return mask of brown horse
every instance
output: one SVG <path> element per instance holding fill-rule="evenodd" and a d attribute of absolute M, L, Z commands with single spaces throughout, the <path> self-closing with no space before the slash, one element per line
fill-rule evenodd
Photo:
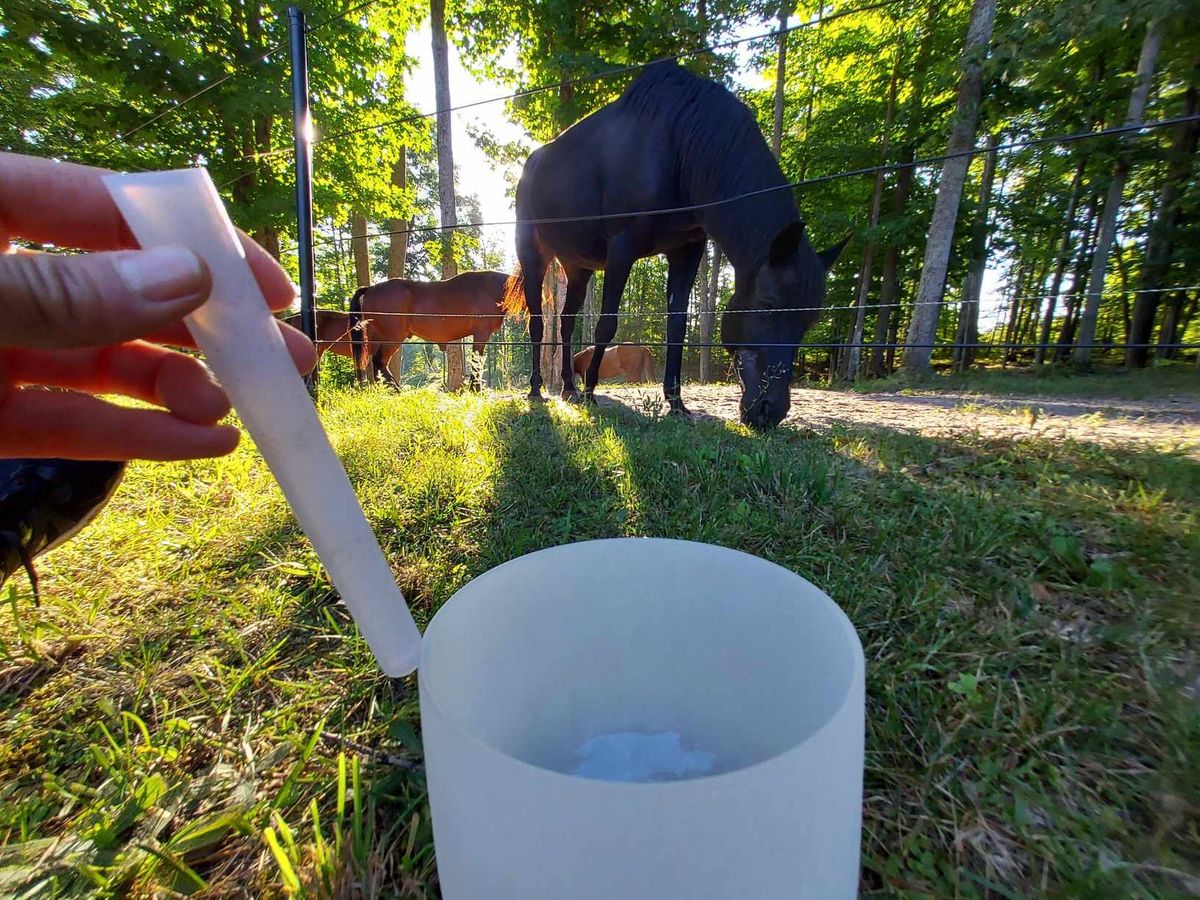
<path fill-rule="evenodd" d="M 361 383 L 369 365 L 391 383 L 396 384 L 386 366 L 404 341 L 413 336 L 435 343 L 444 351 L 448 342 L 472 336 L 475 354 L 482 354 L 490 337 L 502 326 L 506 315 L 524 315 L 523 280 L 519 269 L 515 275 L 493 271 L 469 271 L 440 282 L 422 282 L 403 279 L 391 279 L 356 291 L 351 300 L 349 318 L 356 372 Z M 472 384 L 476 378 L 472 367 Z"/>
<path fill-rule="evenodd" d="M 351 332 L 352 327 L 349 314 L 341 311 L 324 309 L 316 309 L 316 348 L 318 359 L 326 352 L 331 352 L 349 359 L 353 359 Z M 298 329 L 301 327 L 301 317 L 299 313 L 285 317 L 284 322 Z"/>
<path fill-rule="evenodd" d="M 643 346 L 625 345 L 617 345 L 606 348 L 600 364 L 598 376 L 602 381 L 623 376 L 627 383 L 648 383 L 654 381 L 654 371 L 653 358 L 649 349 Z M 577 376 L 582 378 L 591 362 L 595 347 L 588 347 L 573 356 L 573 369 Z"/>

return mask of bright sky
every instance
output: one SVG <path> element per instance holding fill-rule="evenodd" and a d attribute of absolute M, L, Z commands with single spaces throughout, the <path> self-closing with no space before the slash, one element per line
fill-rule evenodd
<path fill-rule="evenodd" d="M 505 116 L 505 102 L 495 102 L 453 113 L 452 144 L 457 173 L 457 188 L 461 194 L 476 194 L 484 221 L 511 221 L 515 216 L 512 201 L 504 195 L 508 184 L 503 173 L 494 170 L 489 159 L 477 146 L 467 133 L 465 125 L 469 122 L 481 127 L 503 142 L 521 139 L 533 146 L 537 146 L 523 131 Z M 421 29 L 408 35 L 406 46 L 408 53 L 419 61 L 406 82 L 406 95 L 414 106 L 424 112 L 436 109 L 430 29 L 426 23 Z M 512 87 L 478 81 L 463 67 L 454 44 L 449 42 L 449 61 L 451 105 L 457 106 L 505 95 L 513 91 Z M 485 238 L 497 238 L 506 252 L 510 264 L 515 261 L 513 226 L 505 225 L 488 229 Z"/>
<path fill-rule="evenodd" d="M 489 159 L 475 144 L 466 131 L 468 121 L 485 129 L 502 142 L 520 139 L 533 146 L 537 144 L 505 116 L 505 102 L 495 102 L 454 113 L 452 140 L 460 193 L 477 195 L 484 221 L 511 221 L 516 215 L 511 201 L 505 194 L 507 183 L 502 173 L 493 170 Z M 413 105 L 424 112 L 436 109 L 434 88 L 430 29 L 427 24 L 418 31 L 409 34 L 406 45 L 409 54 L 418 61 L 406 83 L 407 95 Z M 481 82 L 463 68 L 454 44 L 449 42 L 449 61 L 452 106 L 485 100 L 511 93 L 513 86 Z M 986 332 L 1001 311 L 1000 280 L 1004 271 L 994 256 L 984 278 L 980 308 L 981 330 Z M 511 266 L 514 261 L 514 231 L 511 225 L 491 227 L 486 236 L 499 241 Z M 762 86 L 773 81 L 773 73 L 754 73 L 743 67 L 737 81 L 748 86 Z M 771 30 L 761 23 L 754 23 L 739 30 L 736 37 L 745 37 Z M 738 56 L 742 62 L 749 63 L 744 43 Z"/>

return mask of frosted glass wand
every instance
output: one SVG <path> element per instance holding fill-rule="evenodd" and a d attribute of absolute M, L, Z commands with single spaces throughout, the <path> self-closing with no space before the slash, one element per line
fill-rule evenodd
<path fill-rule="evenodd" d="M 260 450 L 383 671 L 394 678 L 412 672 L 418 664 L 421 637 L 342 466 L 335 455 L 258 286 L 230 220 L 206 170 L 192 169 L 107 176 L 104 182 L 142 248 L 172 245 L 189 247 L 206 261 L 214 280 L 210 299 L 185 319 L 188 328 Z"/>

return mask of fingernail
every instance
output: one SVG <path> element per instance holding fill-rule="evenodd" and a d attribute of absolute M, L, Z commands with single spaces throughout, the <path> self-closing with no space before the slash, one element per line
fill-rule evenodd
<path fill-rule="evenodd" d="M 189 250 L 177 247 L 163 247 L 123 254 L 115 263 L 118 273 L 130 291 L 145 300 L 163 302 L 194 296 L 201 287 L 203 272 L 199 258 Z"/>

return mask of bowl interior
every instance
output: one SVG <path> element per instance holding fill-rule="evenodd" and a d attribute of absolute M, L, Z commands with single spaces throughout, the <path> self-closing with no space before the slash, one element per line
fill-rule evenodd
<path fill-rule="evenodd" d="M 843 704 L 861 663 L 861 648 L 849 621 L 827 596 L 796 574 L 747 554 L 702 544 L 654 539 L 617 539 L 560 546 L 519 558 L 490 571 L 463 587 L 438 613 L 425 634 L 420 676 L 431 701 L 461 731 L 499 752 L 536 766 L 565 773 L 578 762 L 577 748 L 596 735 L 627 731 L 680 733 L 687 746 L 715 754 L 714 775 L 757 764 L 799 745 L 824 725 Z"/>

